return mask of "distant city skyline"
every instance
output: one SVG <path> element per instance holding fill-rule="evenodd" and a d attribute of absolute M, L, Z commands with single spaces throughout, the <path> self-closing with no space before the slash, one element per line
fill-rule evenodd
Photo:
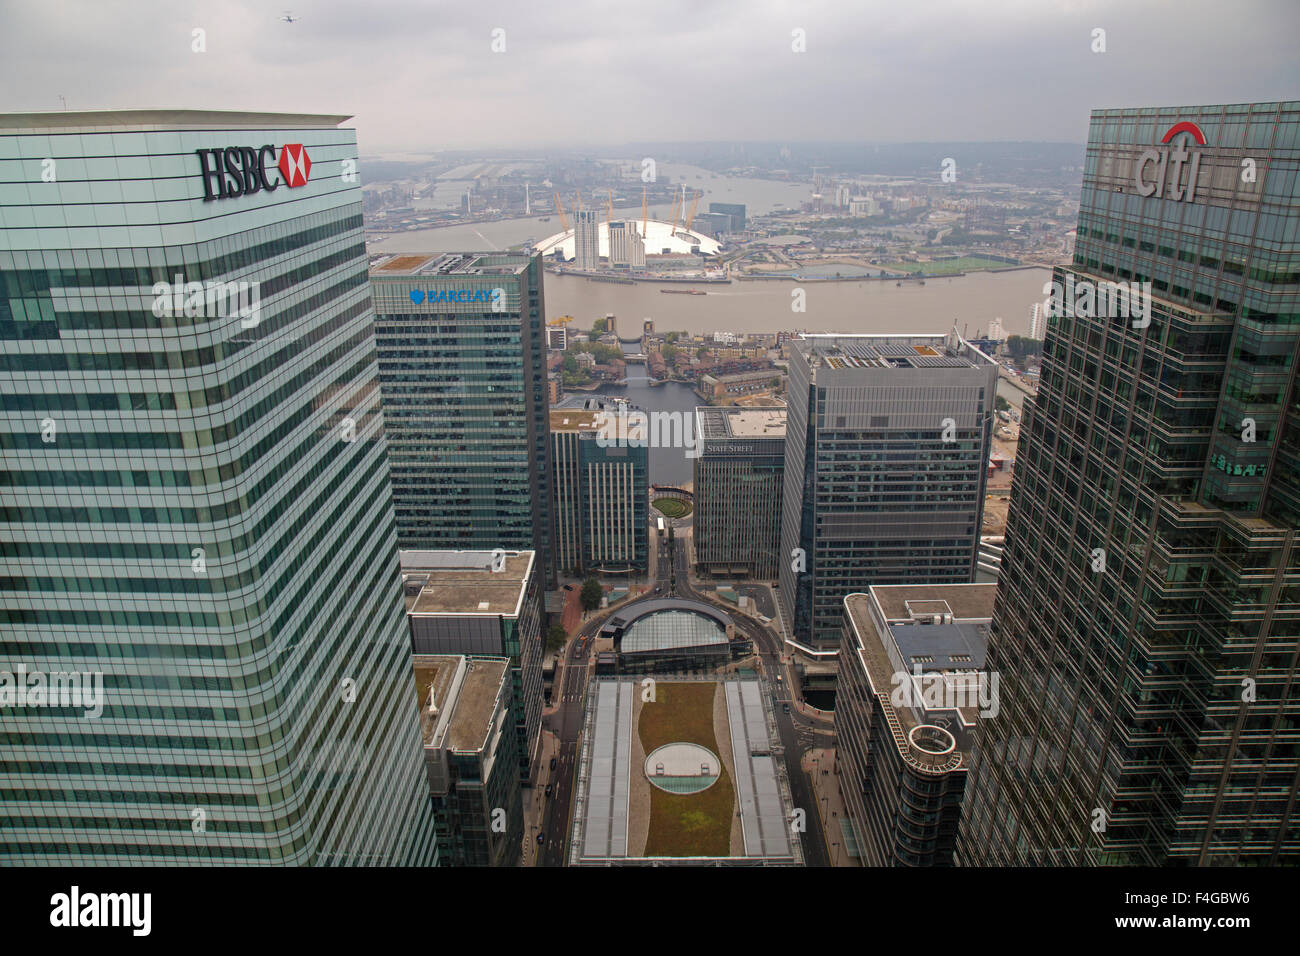
<path fill-rule="evenodd" d="M 511 2 L 486 11 L 474 5 L 439 7 L 436 17 L 414 0 L 365 6 L 320 0 L 295 5 L 293 22 L 283 22 L 280 8 L 240 1 L 179 7 L 158 1 L 96 6 L 58 0 L 40 5 L 8 5 L 0 14 L 0 61 L 11 67 L 0 86 L 0 111 L 187 107 L 352 113 L 363 153 L 697 141 L 1075 141 L 1092 108 L 1288 99 L 1295 95 L 1297 75 L 1292 47 L 1300 11 L 1285 1 L 1228 6 L 1203 0 L 1137 8 L 1124 0 L 1074 4 L 1062 11 L 1024 0 L 999 3 L 995 10 L 952 0 L 919 8 L 761 4 L 698 6 L 679 0 L 613 9 L 591 0 L 544 6 Z M 1097 29 L 1105 30 L 1105 52 L 1095 52 Z"/>

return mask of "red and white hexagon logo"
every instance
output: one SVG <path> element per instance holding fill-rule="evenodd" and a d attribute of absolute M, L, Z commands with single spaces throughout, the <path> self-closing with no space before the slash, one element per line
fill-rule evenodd
<path fill-rule="evenodd" d="M 281 149 L 278 167 L 282 175 L 284 183 L 291 188 L 305 185 L 308 180 L 312 164 L 309 155 L 302 144 L 286 144 Z"/>

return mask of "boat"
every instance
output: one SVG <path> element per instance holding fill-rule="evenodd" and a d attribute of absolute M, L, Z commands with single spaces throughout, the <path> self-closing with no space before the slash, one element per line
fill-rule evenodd
<path fill-rule="evenodd" d="M 659 291 L 664 294 L 678 294 L 701 295 L 707 295 L 707 292 L 698 290 L 668 289 L 660 289 Z"/>

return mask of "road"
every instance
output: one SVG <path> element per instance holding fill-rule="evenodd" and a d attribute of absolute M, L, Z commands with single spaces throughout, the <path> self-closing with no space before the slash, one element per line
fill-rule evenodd
<path fill-rule="evenodd" d="M 750 619 L 745 615 L 737 613 L 731 615 L 737 629 L 752 641 L 763 662 L 763 671 L 773 696 L 775 717 L 784 753 L 793 805 L 805 810 L 807 827 L 801 837 L 805 866 L 829 866 L 826 842 L 811 781 L 801 768 L 801 754 L 813 747 L 818 729 L 828 730 L 830 725 L 807 717 L 792 706 L 790 681 L 781 662 L 782 639 L 772 629 Z M 707 602 L 707 597 L 690 586 L 686 550 L 674 541 L 673 563 L 675 583 L 674 595 Z"/>
<path fill-rule="evenodd" d="M 544 726 L 555 734 L 558 740 L 555 769 L 549 774 L 554 789 L 544 812 L 543 843 L 540 866 L 563 866 L 575 784 L 579 739 L 583 720 L 583 707 L 589 675 L 591 635 L 599 626 L 599 618 L 584 624 L 570 645 L 566 657 L 556 710 L 544 717 Z"/>

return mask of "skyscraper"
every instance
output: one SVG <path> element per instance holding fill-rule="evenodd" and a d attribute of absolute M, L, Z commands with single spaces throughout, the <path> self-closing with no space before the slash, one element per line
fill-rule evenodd
<path fill-rule="evenodd" d="M 617 221 L 609 223 L 609 260 L 611 266 L 627 268 L 634 271 L 645 269 L 645 249 L 643 240 L 634 221 Z"/>
<path fill-rule="evenodd" d="M 575 265 L 578 270 L 590 271 L 598 269 L 600 264 L 599 247 L 599 222 L 596 209 L 575 211 Z"/>
<path fill-rule="evenodd" d="M 791 352 L 782 513 L 779 599 L 782 612 L 798 640 L 809 641 L 819 651 L 839 646 L 845 596 L 876 584 L 959 583 L 974 581 L 998 367 L 954 332 L 947 335 L 807 335 L 796 341 Z"/>
<path fill-rule="evenodd" d="M 401 551 L 411 649 L 417 655 L 504 656 L 510 658 L 512 693 L 511 712 L 517 740 L 516 752 L 520 780 L 531 780 L 536 770 L 541 745 L 543 628 L 542 583 L 534 551 Z"/>
<path fill-rule="evenodd" d="M 404 616 L 388 461 L 381 418 L 353 130 L 337 128 L 347 117 L 173 110 L 0 115 L 0 284 L 0 443 L 5 450 L 0 547 L 5 573 L 0 601 L 0 862 L 15 864 L 427 864 L 435 853 Z M 12 693 L 17 675 L 65 687 L 72 676 L 103 688 L 94 699 Z"/>
<path fill-rule="evenodd" d="M 786 408 L 696 407 L 696 430 L 700 443 L 700 456 L 694 459 L 694 501 L 693 536 L 697 565 L 707 573 L 723 576 L 734 575 L 773 580 L 778 577 L 786 424 Z"/>
<path fill-rule="evenodd" d="M 492 253 L 398 254 L 377 260 L 371 267 L 382 396 L 392 469 L 400 546 L 413 549 L 537 549 L 546 575 L 551 572 L 544 308 L 541 257 Z"/>
<path fill-rule="evenodd" d="M 648 484 L 649 452 L 645 429 L 635 422 L 627 429 L 629 441 L 618 447 L 600 441 L 601 424 L 619 414 L 619 407 L 603 410 L 560 408 L 550 412 L 553 472 L 556 560 L 560 571 L 577 575 L 593 572 L 628 574 L 647 570 L 649 554 L 648 527 L 649 513 Z M 611 433 L 616 429 L 612 423 L 606 428 Z"/>
<path fill-rule="evenodd" d="M 1300 163 L 1300 102 L 1094 111 L 1091 120 L 1073 267 L 1055 269 L 1038 398 L 1025 405 L 988 666 L 1002 675 L 1000 717 L 980 723 L 958 850 L 959 861 L 978 864 L 1271 864 L 1300 861 L 1299 750 L 1296 652 L 1300 634 L 1300 396 L 1295 374 L 1300 338 L 1300 209 L 1294 184 Z"/>
<path fill-rule="evenodd" d="M 862 861 L 869 866 L 951 866 L 968 770 L 970 732 L 979 720 L 996 716 L 991 704 L 998 688 L 982 676 L 996 584 L 988 584 L 877 586 L 844 598 L 844 638 L 840 650 L 835 714 L 836 769 L 844 802 L 844 824 Z"/>

